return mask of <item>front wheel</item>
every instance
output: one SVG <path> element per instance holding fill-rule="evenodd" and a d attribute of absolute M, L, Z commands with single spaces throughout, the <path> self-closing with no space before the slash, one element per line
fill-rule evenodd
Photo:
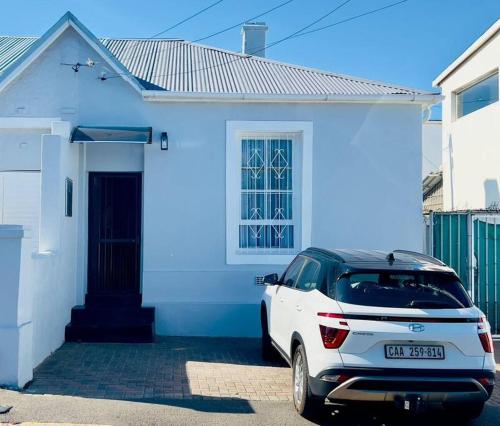
<path fill-rule="evenodd" d="M 293 359 L 293 400 L 296 411 L 301 415 L 306 417 L 310 417 L 321 409 L 323 405 L 319 399 L 315 399 L 311 393 L 309 387 L 309 376 L 306 356 L 305 351 L 302 345 L 299 345 L 295 351 Z"/>

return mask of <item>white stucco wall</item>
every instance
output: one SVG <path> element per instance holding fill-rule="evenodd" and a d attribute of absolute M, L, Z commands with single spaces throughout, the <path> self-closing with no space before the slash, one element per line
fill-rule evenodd
<path fill-rule="evenodd" d="M 77 274 L 78 260 L 78 222 L 82 212 L 79 202 L 80 181 L 79 176 L 79 146 L 66 143 L 66 138 L 57 136 L 44 136 L 43 140 L 42 153 L 42 162 L 40 252 L 32 256 L 32 263 L 34 284 L 33 315 L 33 358 L 35 367 L 64 342 L 64 330 L 70 319 L 70 310 L 76 303 Z M 73 217 L 65 217 L 65 178 L 73 179 Z M 45 144 L 51 144 L 49 149 Z"/>
<path fill-rule="evenodd" d="M 3 129 L 0 133 L 0 172 L 9 171 L 40 171 L 41 140 L 40 137 L 41 131 L 38 129 Z"/>
<path fill-rule="evenodd" d="M 440 120 L 430 120 L 423 123 L 422 130 L 422 180 L 431 173 L 439 171 L 442 165 L 442 125 Z"/>
<path fill-rule="evenodd" d="M 67 241 L 60 250 L 74 254 L 76 239 L 76 282 L 72 281 L 74 270 L 67 270 L 64 280 L 45 286 L 45 291 L 64 292 L 64 306 L 68 306 L 75 288 L 74 303 L 81 302 L 86 288 L 86 186 L 88 171 L 97 170 L 144 170 L 143 231 L 143 265 L 142 288 L 144 304 L 156 306 L 156 329 L 159 334 L 196 335 L 255 336 L 259 334 L 258 305 L 262 288 L 254 284 L 255 276 L 284 270 L 282 265 L 227 265 L 225 254 L 225 166 L 226 120 L 312 121 L 313 127 L 312 245 L 324 247 L 347 247 L 393 249 L 419 249 L 421 240 L 421 113 L 419 105 L 355 104 L 333 104 L 147 103 L 120 77 L 103 81 L 97 80 L 103 61 L 70 29 L 22 76 L 0 95 L 0 116 L 13 115 L 22 106 L 27 116 L 57 116 L 76 125 L 106 125 L 153 126 L 155 143 L 141 147 L 89 147 L 78 151 L 78 173 L 74 184 L 79 189 L 77 214 L 70 223 L 71 230 L 63 233 Z M 64 55 L 64 62 L 84 62 L 90 57 L 99 64 L 95 69 L 82 68 L 78 74 L 60 64 Z M 158 141 L 161 130 L 169 133 L 169 151 L 161 151 Z M 75 170 L 73 155 L 67 162 L 71 170 Z M 39 310 L 41 318 L 50 315 Z"/>
<path fill-rule="evenodd" d="M 255 276 L 283 270 L 281 266 L 225 265 L 225 120 L 301 120 L 314 122 L 313 166 L 312 245 L 323 247 L 345 247 L 393 249 L 397 248 L 420 249 L 420 117 L 418 107 L 354 105 L 238 105 L 212 105 L 209 112 L 203 104 L 154 105 L 150 117 L 162 128 L 169 131 L 171 142 L 169 152 L 160 152 L 157 143 L 146 147 L 145 165 L 144 272 L 144 301 L 157 307 L 158 331 L 163 334 L 189 334 L 210 333 L 254 335 L 258 333 L 257 306 L 262 289 L 253 284 Z M 188 126 L 190 116 L 197 117 L 197 126 Z M 210 319 L 214 316 L 219 320 L 215 328 Z"/>
<path fill-rule="evenodd" d="M 455 120 L 453 93 L 483 76 L 500 67 L 500 34 L 494 38 L 451 74 L 441 85 L 442 92 L 445 97 L 443 104 L 443 137 L 442 141 L 443 157 L 443 197 L 445 210 L 482 209 L 500 203 L 500 168 L 497 163 L 500 156 L 500 103 L 498 102 Z"/>

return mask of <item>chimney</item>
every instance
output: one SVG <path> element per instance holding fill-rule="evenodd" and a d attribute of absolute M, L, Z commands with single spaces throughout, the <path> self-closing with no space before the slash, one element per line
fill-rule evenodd
<path fill-rule="evenodd" d="M 242 36 L 242 53 L 244 54 L 265 57 L 266 37 L 266 33 L 268 29 L 267 25 L 263 22 L 249 22 L 243 25 L 241 32 Z"/>

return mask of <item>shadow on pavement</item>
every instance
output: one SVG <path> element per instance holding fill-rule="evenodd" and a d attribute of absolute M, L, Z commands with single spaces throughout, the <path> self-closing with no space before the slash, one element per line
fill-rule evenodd
<path fill-rule="evenodd" d="M 141 398 L 143 399 L 135 400 L 129 399 L 126 401 L 154 404 L 167 405 L 171 407 L 175 407 L 194 410 L 199 412 L 212 413 L 243 414 L 252 414 L 255 412 L 248 400 L 239 400 L 222 398 L 212 399 L 164 399 L 166 400 L 151 398 Z"/>

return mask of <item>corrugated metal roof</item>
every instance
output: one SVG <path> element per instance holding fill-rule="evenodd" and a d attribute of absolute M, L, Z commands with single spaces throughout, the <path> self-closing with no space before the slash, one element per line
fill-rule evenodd
<path fill-rule="evenodd" d="M 23 55 L 29 48 L 38 38 L 36 37 L 20 37 L 0 36 L 0 72 L 2 71 Z"/>
<path fill-rule="evenodd" d="M 120 39 L 102 38 L 101 42 L 140 82 L 148 90 L 166 90 L 174 92 L 268 94 L 289 95 L 350 95 L 427 94 L 425 92 L 400 86 L 307 68 L 253 56 L 248 56 L 225 50 L 196 44 L 181 40 L 159 39 Z M 36 39 L 35 37 L 0 37 L 0 72 L 5 69 L 23 54 Z"/>

